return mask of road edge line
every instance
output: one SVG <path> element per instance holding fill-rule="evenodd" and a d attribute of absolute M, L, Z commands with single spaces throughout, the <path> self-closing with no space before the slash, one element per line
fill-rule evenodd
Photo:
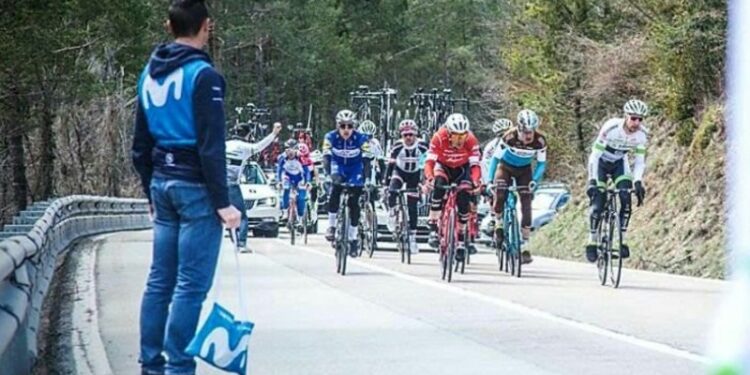
<path fill-rule="evenodd" d="M 87 248 L 81 250 L 78 266 L 76 270 L 76 298 L 73 303 L 71 324 L 72 328 L 71 341 L 73 353 L 73 362 L 77 373 L 85 375 L 109 375 L 113 374 L 102 339 L 99 327 L 98 316 L 99 312 L 97 303 L 96 274 L 97 255 L 101 242 L 101 237 L 95 237 Z"/>
<path fill-rule="evenodd" d="M 361 267 L 426 286 L 443 290 L 474 299 L 516 312 L 532 316 L 580 330 L 589 333 L 609 338 L 653 351 L 704 364 L 709 364 L 709 359 L 702 355 L 661 343 L 614 331 L 592 324 L 557 315 L 540 309 L 527 306 L 511 301 L 496 297 L 489 296 L 473 291 L 461 288 L 450 284 L 422 278 L 361 261 L 356 259 L 350 259 L 349 262 Z M 334 255 L 325 253 L 320 251 L 296 245 L 284 244 L 306 252 L 333 259 Z M 275 241 L 282 242 L 279 238 Z"/>

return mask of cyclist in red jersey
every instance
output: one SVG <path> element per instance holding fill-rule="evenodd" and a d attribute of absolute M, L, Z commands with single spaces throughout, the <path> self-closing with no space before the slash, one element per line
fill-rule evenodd
<path fill-rule="evenodd" d="M 474 189 L 479 187 L 481 183 L 481 175 L 480 160 L 481 154 L 478 140 L 469 129 L 469 121 L 464 115 L 456 113 L 448 117 L 444 126 L 432 137 L 425 165 L 424 173 L 428 190 L 439 187 L 433 191 L 429 216 L 430 233 L 429 242 L 430 246 L 437 248 L 439 244 L 437 233 L 437 225 L 443 205 L 443 200 L 446 190 L 438 188 L 455 183 Z M 459 237 L 463 236 L 464 230 L 469 214 L 471 195 L 469 190 L 461 190 L 457 196 L 457 203 L 459 215 Z M 456 261 L 462 261 L 465 254 L 463 246 L 463 238 L 459 238 L 460 244 L 456 254 Z"/>

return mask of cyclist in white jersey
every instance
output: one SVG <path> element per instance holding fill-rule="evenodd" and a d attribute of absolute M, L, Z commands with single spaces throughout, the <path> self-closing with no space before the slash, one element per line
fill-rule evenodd
<path fill-rule="evenodd" d="M 591 200 L 590 229 L 589 243 L 586 247 L 586 257 L 588 261 L 595 262 L 597 258 L 597 250 L 598 246 L 596 232 L 606 200 L 605 188 L 609 175 L 617 188 L 629 190 L 634 188 L 638 206 L 640 206 L 645 196 L 645 191 L 642 181 L 645 169 L 645 159 L 648 131 L 642 124 L 644 118 L 648 113 L 648 107 L 643 101 L 633 99 L 628 101 L 623 107 L 625 118 L 612 118 L 604 123 L 593 145 L 588 164 L 589 183 L 587 190 L 587 194 Z M 619 195 L 620 201 L 620 209 L 619 218 L 622 231 L 622 245 L 619 253 L 622 258 L 628 258 L 630 254 L 629 248 L 626 244 L 626 234 L 631 212 L 631 191 L 621 191 Z M 633 161 L 632 175 L 628 156 L 633 155 Z"/>
<path fill-rule="evenodd" d="M 506 118 L 500 118 L 502 119 L 495 120 L 492 125 L 492 131 L 495 137 L 486 144 L 483 150 L 481 164 L 483 180 L 487 180 L 489 175 L 489 166 L 497 148 L 502 145 L 502 137 L 507 131 L 513 127 L 513 122 Z"/>
<path fill-rule="evenodd" d="M 230 201 L 241 213 L 241 225 L 238 231 L 238 236 L 237 243 L 241 252 L 247 251 L 246 245 L 248 232 L 248 218 L 241 190 L 239 186 L 240 180 L 244 167 L 251 157 L 258 154 L 271 145 L 278 135 L 282 128 L 281 122 L 274 123 L 273 132 L 257 143 L 251 143 L 246 141 L 247 134 L 238 134 L 232 139 L 226 142 L 227 178 L 228 190 Z"/>

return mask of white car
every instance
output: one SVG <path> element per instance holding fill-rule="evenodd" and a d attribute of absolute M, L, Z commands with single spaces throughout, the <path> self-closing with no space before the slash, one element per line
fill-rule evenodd
<path fill-rule="evenodd" d="M 561 184 L 543 184 L 537 189 L 532 202 L 532 231 L 538 229 L 552 221 L 559 211 L 565 207 L 570 199 L 570 191 L 567 185 Z M 480 237 L 478 241 L 482 243 L 491 243 L 491 235 L 492 215 L 486 215 L 482 220 L 480 224 Z M 517 202 L 517 216 L 520 221 L 521 215 L 521 211 L 520 202 Z"/>
<path fill-rule="evenodd" d="M 258 164 L 254 162 L 251 162 L 246 165 L 240 178 L 240 186 L 245 203 L 248 220 L 248 228 L 255 237 L 277 237 L 279 232 L 279 224 L 281 213 L 279 200 L 276 191 L 268 182 L 266 175 Z"/>

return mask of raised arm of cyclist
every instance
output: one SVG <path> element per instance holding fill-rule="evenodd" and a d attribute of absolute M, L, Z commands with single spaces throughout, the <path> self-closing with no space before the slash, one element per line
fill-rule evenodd
<path fill-rule="evenodd" d="M 519 192 L 522 212 L 521 219 L 522 236 L 525 241 L 529 239 L 531 227 L 531 203 L 533 191 L 537 185 L 542 180 L 546 166 L 546 154 L 547 144 L 544 135 L 537 130 L 540 122 L 536 113 L 525 108 L 517 116 L 517 127 L 505 133 L 501 141 L 501 147 L 497 148 L 489 166 L 489 172 L 488 181 L 494 181 L 496 187 L 494 201 L 495 231 L 496 238 L 502 239 L 504 235 L 503 230 L 503 213 L 509 187 L 515 179 Z M 530 251 L 524 250 L 522 254 L 524 263 L 530 263 L 532 259 Z M 532 161 L 536 161 L 536 166 L 532 169 Z"/>
<path fill-rule="evenodd" d="M 586 246 L 586 258 L 591 262 L 596 261 L 598 242 L 596 231 L 599 225 L 601 214 L 604 208 L 606 197 L 605 191 L 609 176 L 619 191 L 620 207 L 619 219 L 622 232 L 622 245 L 620 249 L 620 256 L 627 259 L 630 254 L 629 248 L 626 242 L 626 234 L 631 213 L 631 192 L 628 190 L 633 188 L 633 179 L 635 183 L 635 193 L 640 207 L 645 196 L 645 190 L 642 183 L 642 179 L 645 171 L 645 159 L 648 131 L 642 124 L 644 117 L 648 115 L 648 107 L 643 101 L 633 99 L 626 102 L 623 108 L 624 118 L 617 117 L 607 120 L 600 130 L 594 143 L 589 158 L 588 168 L 589 182 L 587 189 L 587 194 L 591 200 L 592 207 L 589 222 L 590 231 L 589 242 Z M 628 159 L 629 154 L 633 154 L 634 162 L 632 175 Z"/>

